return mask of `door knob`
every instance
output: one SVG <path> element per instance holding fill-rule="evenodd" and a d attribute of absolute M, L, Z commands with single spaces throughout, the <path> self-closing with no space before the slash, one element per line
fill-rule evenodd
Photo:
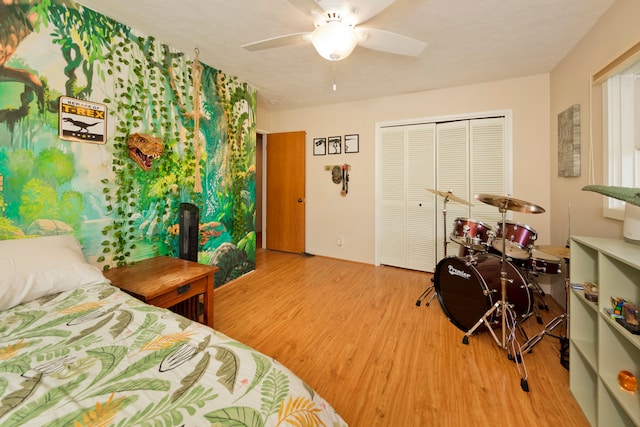
<path fill-rule="evenodd" d="M 303 200 L 302 198 L 298 198 L 298 200 L 296 200 L 300 203 L 304 201 Z"/>

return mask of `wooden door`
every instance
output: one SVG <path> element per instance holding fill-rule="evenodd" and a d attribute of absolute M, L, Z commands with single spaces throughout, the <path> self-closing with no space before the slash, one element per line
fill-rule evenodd
<path fill-rule="evenodd" d="M 267 135 L 266 145 L 267 149 L 266 193 L 266 248 L 288 252 L 305 253 L 305 140 L 306 134 L 303 130 L 297 132 L 277 133 Z"/>

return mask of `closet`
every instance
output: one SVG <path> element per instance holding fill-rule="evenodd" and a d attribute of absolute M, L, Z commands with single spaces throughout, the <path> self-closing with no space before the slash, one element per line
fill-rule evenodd
<path fill-rule="evenodd" d="M 458 217 L 480 221 L 493 229 L 502 217 L 496 208 L 475 200 L 474 195 L 482 193 L 506 195 L 508 188 L 508 153 L 505 116 L 398 125 L 383 125 L 379 127 L 378 140 L 378 160 L 379 260 L 381 264 L 424 271 L 434 271 L 438 261 L 444 256 L 446 239 L 448 256 L 458 255 L 459 244 L 450 242 L 449 236 Z M 469 202 L 473 206 L 450 200 L 445 207 L 444 198 L 427 190 L 452 191 L 454 195 Z"/>

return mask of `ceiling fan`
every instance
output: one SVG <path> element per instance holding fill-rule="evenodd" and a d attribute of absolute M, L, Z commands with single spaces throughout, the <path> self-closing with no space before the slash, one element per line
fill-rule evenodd
<path fill-rule="evenodd" d="M 245 50 L 254 51 L 286 46 L 310 41 L 321 56 L 330 61 L 338 61 L 348 57 L 357 45 L 370 49 L 394 54 L 410 56 L 417 56 L 426 48 L 426 43 L 400 34 L 375 28 L 361 27 L 359 25 L 369 20 L 380 13 L 392 4 L 396 0 L 286 0 L 293 6 L 313 18 L 315 30 L 279 36 L 242 45 Z"/>

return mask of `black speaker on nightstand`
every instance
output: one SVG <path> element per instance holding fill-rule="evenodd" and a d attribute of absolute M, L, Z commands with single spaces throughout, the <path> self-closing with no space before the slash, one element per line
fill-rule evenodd
<path fill-rule="evenodd" d="M 199 210 L 197 206 L 189 203 L 181 203 L 179 209 L 180 218 L 179 225 L 179 258 L 197 262 L 198 258 L 199 223 Z"/>

